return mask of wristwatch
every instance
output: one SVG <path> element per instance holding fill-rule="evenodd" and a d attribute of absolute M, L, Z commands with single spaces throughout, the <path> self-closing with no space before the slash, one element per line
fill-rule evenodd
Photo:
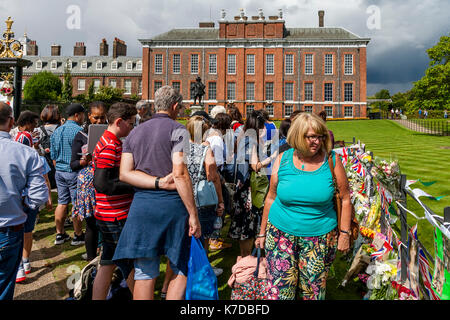
<path fill-rule="evenodd" d="M 159 190 L 159 183 L 160 177 L 157 177 L 155 181 L 155 189 L 158 190 Z"/>

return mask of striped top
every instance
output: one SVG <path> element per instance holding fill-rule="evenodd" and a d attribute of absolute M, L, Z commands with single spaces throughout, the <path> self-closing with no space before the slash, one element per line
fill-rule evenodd
<path fill-rule="evenodd" d="M 96 218 L 103 221 L 114 221 L 115 219 L 119 220 L 127 218 L 128 212 L 133 198 L 133 194 L 113 195 L 106 195 L 95 191 L 96 202 L 95 215 Z M 94 164 L 94 170 L 99 169 L 118 168 L 120 167 L 120 163 L 122 151 L 122 142 L 110 131 L 106 130 L 97 144 L 93 154 Z"/>
<path fill-rule="evenodd" d="M 55 169 L 58 171 L 67 172 L 72 172 L 70 165 L 72 153 L 72 144 L 75 137 L 78 132 L 82 130 L 82 127 L 78 125 L 75 121 L 71 120 L 67 120 L 63 125 L 57 128 L 51 136 L 50 141 L 50 151 L 51 159 L 56 161 Z"/>

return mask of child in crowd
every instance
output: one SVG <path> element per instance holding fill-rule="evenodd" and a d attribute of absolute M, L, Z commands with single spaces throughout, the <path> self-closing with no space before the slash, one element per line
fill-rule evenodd
<path fill-rule="evenodd" d="M 31 266 L 29 261 L 29 257 L 32 249 L 32 242 L 33 238 L 32 233 L 36 223 L 36 219 L 40 208 L 34 209 L 34 210 L 24 206 L 24 210 L 27 215 L 27 219 L 24 226 L 24 241 L 22 258 L 16 278 L 16 283 L 23 282 L 26 278 L 26 274 L 31 273 Z M 34 138 L 32 133 L 37 125 L 38 115 L 29 111 L 23 111 L 18 118 L 18 131 L 15 137 L 15 141 L 26 145 L 30 147 L 37 147 L 38 142 L 35 141 L 39 139 Z M 49 191 L 49 196 L 46 208 L 51 209 L 52 205 L 50 183 L 48 178 L 48 174 L 51 170 L 47 162 L 43 156 L 40 156 L 42 164 L 43 164 L 41 173 L 44 177 Z"/>
<path fill-rule="evenodd" d="M 97 225 L 102 237 L 102 252 L 100 260 L 100 265 L 93 286 L 93 300 L 105 300 L 107 296 L 115 267 L 116 267 L 112 260 L 120 235 L 126 220 L 131 203 L 133 199 L 134 187 L 119 180 L 119 172 L 122 150 L 122 143 L 121 139 L 127 136 L 133 128 L 137 111 L 135 107 L 127 104 L 119 102 L 112 105 L 107 113 L 108 127 L 97 144 L 93 154 L 94 168 L 94 181 L 96 204 L 94 216 L 97 220 Z M 128 285 L 132 292 L 133 287 L 133 274 L 130 274 Z"/>

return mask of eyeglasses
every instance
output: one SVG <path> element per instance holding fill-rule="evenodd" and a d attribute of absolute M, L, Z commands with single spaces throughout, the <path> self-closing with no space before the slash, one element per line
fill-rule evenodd
<path fill-rule="evenodd" d="M 325 139 L 325 135 L 312 135 L 308 136 L 306 136 L 304 137 L 310 141 L 321 141 Z"/>

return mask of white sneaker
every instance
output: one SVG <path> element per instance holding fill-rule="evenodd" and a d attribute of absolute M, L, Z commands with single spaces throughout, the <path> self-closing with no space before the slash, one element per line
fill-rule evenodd
<path fill-rule="evenodd" d="M 219 276 L 223 273 L 223 269 L 214 267 L 212 267 L 213 270 L 217 278 Z"/>
<path fill-rule="evenodd" d="M 31 267 L 30 262 L 23 262 L 23 266 L 25 273 L 25 274 L 29 274 L 31 271 Z"/>
<path fill-rule="evenodd" d="M 20 267 L 19 268 L 19 269 L 17 273 L 16 279 L 16 283 L 18 283 L 23 282 L 26 278 L 26 276 L 24 268 Z"/>

